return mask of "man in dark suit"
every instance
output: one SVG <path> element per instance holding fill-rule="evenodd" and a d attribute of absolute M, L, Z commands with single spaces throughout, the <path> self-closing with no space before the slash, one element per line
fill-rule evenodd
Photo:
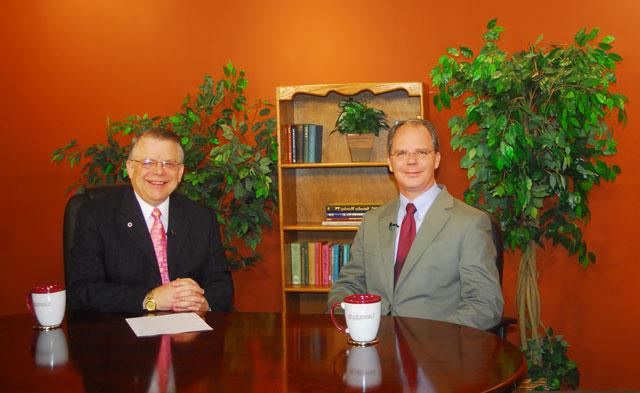
<path fill-rule="evenodd" d="M 439 144 L 436 129 L 430 122 L 419 118 L 397 123 L 390 131 L 388 145 L 390 171 L 394 174 L 400 193 L 399 197 L 367 214 L 355 237 L 350 254 L 350 260 L 343 268 L 329 294 L 328 305 L 339 302 L 347 295 L 358 293 L 372 293 L 382 296 L 382 314 L 435 319 L 485 329 L 494 326 L 501 318 L 503 302 L 495 260 L 496 251 L 492 241 L 490 219 L 486 214 L 452 197 L 445 188 L 435 183 L 435 172 L 440 162 Z M 404 237 L 400 234 L 406 229 L 411 229 L 413 237 Z"/>
<path fill-rule="evenodd" d="M 136 312 L 161 310 L 184 311 L 229 310 L 233 294 L 233 284 L 226 262 L 215 215 L 209 209 L 174 192 L 182 177 L 184 170 L 183 162 L 184 154 L 178 138 L 174 133 L 157 127 L 134 139 L 126 166 L 132 187 L 116 188 L 107 195 L 86 203 L 79 211 L 69 267 L 67 289 L 71 309 L 78 310 Z"/>

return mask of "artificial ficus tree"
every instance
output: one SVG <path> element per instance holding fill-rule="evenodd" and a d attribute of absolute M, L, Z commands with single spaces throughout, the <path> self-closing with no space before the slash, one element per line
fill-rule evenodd
<path fill-rule="evenodd" d="M 599 29 L 578 31 L 571 45 L 539 46 L 543 36 L 527 49 L 512 53 L 499 49 L 497 42 L 503 29 L 495 19 L 488 23 L 483 46 L 477 55 L 467 47 L 449 48 L 431 72 L 432 82 L 437 91 L 433 102 L 439 110 L 451 107 L 452 100 L 461 100 L 465 113 L 450 118 L 451 148 L 465 152 L 460 164 L 466 171 L 471 183 L 465 193 L 466 202 L 487 210 L 501 222 L 506 249 L 522 251 L 518 270 L 517 295 L 520 340 L 525 351 L 529 350 L 534 362 L 541 363 L 539 348 L 528 348 L 528 343 L 540 343 L 541 324 L 536 259 L 536 251 L 547 240 L 562 246 L 584 266 L 596 261 L 596 255 L 588 249 L 582 231 L 590 216 L 588 196 L 593 187 L 605 180 L 613 181 L 621 169 L 606 158 L 617 152 L 611 123 L 626 123 L 625 96 L 612 90 L 616 82 L 615 67 L 623 59 L 612 51 L 613 36 L 605 36 L 598 40 Z"/>

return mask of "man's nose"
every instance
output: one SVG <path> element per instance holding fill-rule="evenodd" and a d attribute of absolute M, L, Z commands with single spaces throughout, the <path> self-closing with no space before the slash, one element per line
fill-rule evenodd
<path fill-rule="evenodd" d="M 154 174 L 155 173 L 160 175 L 164 173 L 165 169 L 163 164 L 162 161 L 158 161 L 155 166 L 154 170 Z"/>

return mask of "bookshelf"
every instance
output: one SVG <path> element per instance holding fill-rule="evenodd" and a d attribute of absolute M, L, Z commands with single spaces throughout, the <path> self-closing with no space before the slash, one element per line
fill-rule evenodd
<path fill-rule="evenodd" d="M 386 149 L 387 131 L 381 132 L 375 143 L 371 162 L 351 162 L 345 135 L 337 133 L 330 134 L 339 113 L 338 102 L 345 97 L 353 97 L 385 112 L 390 126 L 397 120 L 419 116 L 426 117 L 425 85 L 420 82 L 400 83 L 356 83 L 294 86 L 276 88 L 276 99 L 279 163 L 278 167 L 281 269 L 283 288 L 283 312 L 316 313 L 324 311 L 328 286 L 292 285 L 291 280 L 291 257 L 290 244 L 296 242 L 351 243 L 358 226 L 322 226 L 325 205 L 339 203 L 384 203 L 398 194 L 391 174 L 388 170 Z M 323 126 L 321 163 L 288 163 L 286 126 L 303 123 L 319 124 Z"/>

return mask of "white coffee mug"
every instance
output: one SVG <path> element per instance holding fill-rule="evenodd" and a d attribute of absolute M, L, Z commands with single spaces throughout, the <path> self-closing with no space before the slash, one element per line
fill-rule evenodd
<path fill-rule="evenodd" d="M 352 347 L 347 352 L 347 362 L 345 374 L 343 378 L 347 385 L 352 387 L 359 388 L 363 391 L 373 388 L 380 385 L 382 377 L 379 355 L 376 346 L 368 346 L 366 347 Z"/>
<path fill-rule="evenodd" d="M 381 305 L 381 298 L 379 295 L 367 294 L 355 294 L 344 297 L 343 302 L 334 303 L 331 309 L 331 315 L 332 321 L 336 328 L 350 335 L 352 341 L 356 344 L 363 344 L 370 343 L 376 340 L 378 330 L 380 321 Z M 347 327 L 346 329 L 337 322 L 334 313 L 335 308 L 339 306 L 344 309 L 345 318 Z"/>
<path fill-rule="evenodd" d="M 26 302 L 29 310 L 36 318 L 41 328 L 48 329 L 55 328 L 61 325 L 64 317 L 66 302 L 66 292 L 63 286 L 57 284 L 34 287 L 28 294 Z"/>
<path fill-rule="evenodd" d="M 65 364 L 68 360 L 68 348 L 65 335 L 62 329 L 52 329 L 54 330 L 40 331 L 38 334 L 35 351 L 35 363 L 39 366 L 52 368 L 56 366 Z"/>

